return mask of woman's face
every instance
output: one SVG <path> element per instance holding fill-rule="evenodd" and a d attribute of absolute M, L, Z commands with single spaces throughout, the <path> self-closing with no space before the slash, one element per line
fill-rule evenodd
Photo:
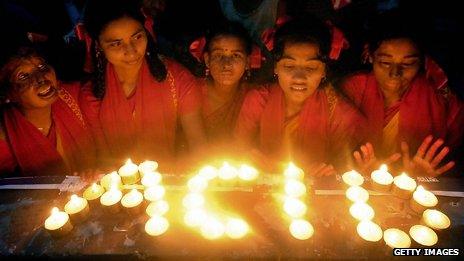
<path fill-rule="evenodd" d="M 283 54 L 280 60 L 276 63 L 274 71 L 278 78 L 278 82 L 284 93 L 287 101 L 296 104 L 301 104 L 317 89 L 326 74 L 325 65 L 319 58 L 319 49 L 316 44 L 308 43 L 286 43 L 284 49 Z"/>
<path fill-rule="evenodd" d="M 248 56 L 246 52 L 245 47 L 241 40 L 233 36 L 219 36 L 214 38 L 213 38 L 208 51 L 204 55 L 205 62 L 210 71 L 211 76 L 216 83 L 221 86 L 236 86 L 240 81 L 249 64 Z"/>
<path fill-rule="evenodd" d="M 21 107 L 25 109 L 32 109 L 43 108 L 51 105 L 56 100 L 58 92 L 58 86 L 56 76 L 54 70 L 42 58 L 36 57 L 32 57 L 30 58 L 25 58 L 21 60 L 16 68 L 12 73 L 10 78 L 10 82 L 13 88 L 9 95 L 11 100 L 20 104 Z"/>
<path fill-rule="evenodd" d="M 421 66 L 419 50 L 411 40 L 405 38 L 403 39 L 395 39 L 384 41 L 380 44 L 379 48 L 375 51 L 372 57 L 373 69 L 377 82 L 380 88 L 385 91 L 401 93 L 408 87 L 409 87 L 412 81 L 417 74 Z"/>
<path fill-rule="evenodd" d="M 124 69 L 130 69 L 139 68 L 143 62 L 147 46 L 147 36 L 143 26 L 135 19 L 128 17 L 123 17 L 109 23 L 100 34 L 99 39 L 99 44 L 103 51 L 107 60 L 117 68 Z"/>

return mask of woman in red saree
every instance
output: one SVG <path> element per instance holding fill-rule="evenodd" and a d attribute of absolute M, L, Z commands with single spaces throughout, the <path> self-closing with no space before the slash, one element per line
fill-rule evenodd
<path fill-rule="evenodd" d="M 58 83 L 53 68 L 48 65 L 43 58 L 30 49 L 23 48 L 4 65 L 0 73 L 2 100 L 0 139 L 0 173 L 26 176 L 53 175 L 69 175 L 75 172 L 85 171 L 94 167 L 96 155 L 93 139 L 76 101 L 79 90 L 79 85 L 66 85 Z"/>
<path fill-rule="evenodd" d="M 276 61 L 274 72 L 278 82 L 266 89 L 251 90 L 246 97 L 236 125 L 235 135 L 242 145 L 251 150 L 253 155 L 262 159 L 264 165 L 278 167 L 278 162 L 292 160 L 311 174 L 315 176 L 321 176 L 334 174 L 336 169 L 341 171 L 345 168 L 352 151 L 362 138 L 358 128 L 363 122 L 362 118 L 353 107 L 342 98 L 335 90 L 327 78 L 328 70 L 325 62 L 329 52 L 330 34 L 323 24 L 316 21 L 311 21 L 311 26 L 301 21 L 290 21 L 276 31 L 274 53 Z"/>
<path fill-rule="evenodd" d="M 91 1 L 86 9 L 85 26 L 90 35 L 95 41 L 95 77 L 93 82 L 85 86 L 80 99 L 85 115 L 88 119 L 97 138 L 100 163 L 114 167 L 123 163 L 125 159 L 130 158 L 136 161 L 142 161 L 148 159 L 160 161 L 162 167 L 170 165 L 174 162 L 176 153 L 175 145 L 177 125 L 180 123 L 191 149 L 198 148 L 204 141 L 204 137 L 201 119 L 200 96 L 193 77 L 185 68 L 173 61 L 159 56 L 153 40 L 143 27 L 143 15 L 132 1 Z"/>

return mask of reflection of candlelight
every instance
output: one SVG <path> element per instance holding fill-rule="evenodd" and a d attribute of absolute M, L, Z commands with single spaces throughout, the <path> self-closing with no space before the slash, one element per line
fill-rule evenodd
<path fill-rule="evenodd" d="M 295 197 L 300 197 L 306 194 L 306 186 L 301 182 L 297 180 L 294 180 L 290 179 L 292 180 L 287 180 L 285 186 L 285 191 L 288 196 Z"/>
<path fill-rule="evenodd" d="M 234 239 L 238 239 L 243 237 L 248 233 L 249 227 L 247 223 L 241 219 L 238 219 L 234 218 L 227 221 L 225 232 L 229 237 Z"/>
<path fill-rule="evenodd" d="M 305 240 L 309 238 L 313 235 L 314 231 L 314 229 L 312 225 L 307 221 L 302 219 L 296 219 L 298 220 L 293 220 L 289 228 L 291 235 L 297 239 L 301 240 Z"/>
<path fill-rule="evenodd" d="M 124 165 L 120 168 L 118 172 L 121 177 L 124 184 L 134 184 L 138 182 L 140 178 L 138 170 L 138 165 L 134 164 L 129 158 Z"/>
<path fill-rule="evenodd" d="M 394 185 L 392 193 L 397 196 L 404 199 L 409 199 L 416 187 L 416 182 L 415 180 L 404 173 L 400 175 L 395 177 L 393 183 L 394 181 Z"/>
<path fill-rule="evenodd" d="M 89 200 L 89 204 L 92 204 L 92 202 L 96 202 L 96 201 L 105 191 L 103 187 L 95 183 L 94 183 L 86 189 L 83 194 L 83 196 L 88 202 Z"/>
<path fill-rule="evenodd" d="M 392 248 L 409 248 L 411 244 L 411 242 L 410 238 L 408 234 L 401 230 L 395 228 L 391 228 L 384 231 L 384 235 L 383 237 L 386 244 Z"/>
<path fill-rule="evenodd" d="M 357 186 L 352 186 L 346 190 L 346 197 L 353 202 L 365 202 L 369 199 L 369 195 L 368 191 L 361 187 Z"/>
<path fill-rule="evenodd" d="M 257 170 L 254 168 L 245 164 L 242 164 L 239 169 L 239 170 L 238 174 L 240 179 L 247 181 L 251 181 L 256 179 L 257 178 L 259 174 Z"/>
<path fill-rule="evenodd" d="M 142 177 L 146 174 L 149 173 L 154 172 L 156 171 L 158 167 L 158 163 L 155 161 L 145 161 L 140 164 L 139 163 L 138 169 Z"/>
<path fill-rule="evenodd" d="M 45 221 L 45 228 L 51 235 L 56 236 L 61 236 L 66 234 L 70 231 L 71 231 L 73 227 L 69 220 L 69 215 L 66 213 L 61 211 L 60 212 L 58 208 L 54 207 L 52 210 L 51 214 Z"/>
<path fill-rule="evenodd" d="M 413 210 L 419 213 L 422 213 L 426 208 L 430 208 L 435 206 L 438 204 L 438 200 L 436 196 L 431 192 L 424 189 L 423 187 L 419 185 L 416 190 L 413 194 L 413 197 L 410 202 L 410 205 Z"/>
<path fill-rule="evenodd" d="M 190 191 L 193 192 L 201 192 L 207 188 L 208 184 L 208 183 L 207 179 L 200 176 L 194 176 L 189 180 L 187 184 Z"/>
<path fill-rule="evenodd" d="M 146 172 L 143 176 L 141 180 L 142 185 L 146 186 L 144 187 L 149 187 L 157 185 L 161 182 L 162 178 L 161 174 L 158 172 Z"/>
<path fill-rule="evenodd" d="M 447 215 L 437 210 L 433 209 L 428 209 L 423 212 L 422 220 L 425 224 L 433 229 L 437 230 L 441 230 L 446 229 L 450 226 L 451 222 Z"/>
<path fill-rule="evenodd" d="M 111 189 L 110 188 L 115 186 L 120 187 L 122 182 L 121 179 L 121 177 L 117 174 L 118 173 L 114 171 L 109 174 L 105 175 L 101 180 L 101 184 L 107 191 Z"/>
<path fill-rule="evenodd" d="M 376 242 L 382 239 L 382 234 L 383 236 L 382 229 L 378 225 L 369 220 L 362 220 L 357 226 L 357 232 L 361 238 L 362 238 L 367 241 L 374 242 Z"/>
<path fill-rule="evenodd" d="M 168 212 L 169 210 L 169 204 L 164 200 L 160 200 L 152 202 L 147 206 L 146 212 L 150 217 L 157 216 L 162 216 Z"/>
<path fill-rule="evenodd" d="M 73 223 L 78 223 L 83 221 L 88 217 L 89 209 L 88 203 L 86 199 L 79 197 L 76 195 L 72 195 L 70 200 L 65 206 L 65 211 L 70 217 Z"/>
<path fill-rule="evenodd" d="M 166 232 L 169 227 L 169 223 L 167 219 L 163 217 L 159 216 L 156 216 L 152 217 L 147 221 L 145 225 L 145 229 L 146 233 L 152 236 L 158 236 Z"/>
<path fill-rule="evenodd" d="M 415 225 L 410 228 L 410 229 L 409 233 L 414 240 L 415 241 L 420 244 L 426 246 L 432 246 L 436 244 L 438 240 L 438 236 L 437 235 L 433 230 L 428 227 L 421 225 Z"/>
<path fill-rule="evenodd" d="M 284 176 L 288 179 L 290 179 L 303 180 L 304 176 L 304 171 L 296 166 L 294 163 L 290 162 L 287 168 L 284 172 Z"/>
<path fill-rule="evenodd" d="M 286 198 L 284 204 L 284 211 L 290 216 L 296 218 L 302 217 L 306 213 L 307 209 L 307 207 L 301 200 L 293 198 Z"/>
<path fill-rule="evenodd" d="M 359 186 L 363 184 L 364 180 L 363 176 L 356 171 L 354 170 L 350 170 L 352 171 L 345 172 L 342 176 L 342 178 L 345 184 L 346 184 L 349 186 Z"/>
<path fill-rule="evenodd" d="M 355 202 L 350 208 L 350 214 L 356 219 L 361 221 L 364 220 L 370 220 L 374 217 L 375 213 L 373 209 L 367 204 L 363 202 Z"/>
<path fill-rule="evenodd" d="M 154 201 L 159 200 L 163 198 L 165 194 L 165 189 L 163 186 L 159 185 L 155 185 L 146 189 L 144 192 L 144 196 L 146 200 L 150 201 Z"/>
<path fill-rule="evenodd" d="M 231 166 L 230 166 L 228 162 L 224 162 L 222 166 L 219 170 L 219 171 L 218 175 L 220 179 L 227 180 L 231 180 L 237 177 L 238 175 L 238 171 L 235 167 Z"/>
<path fill-rule="evenodd" d="M 205 202 L 205 200 L 202 194 L 194 193 L 189 193 L 184 197 L 183 202 L 184 207 L 185 207 L 188 209 L 192 209 L 199 208 L 203 206 Z"/>
<path fill-rule="evenodd" d="M 225 232 L 225 228 L 223 224 L 218 220 L 217 219 L 209 216 L 201 226 L 201 234 L 202 234 L 204 238 L 211 240 L 220 238 Z"/>
<path fill-rule="evenodd" d="M 199 226 L 206 220 L 207 216 L 206 212 L 202 209 L 198 208 L 194 209 L 191 209 L 187 211 L 184 217 L 184 223 L 191 227 L 195 227 Z"/>
<path fill-rule="evenodd" d="M 385 192 L 389 190 L 393 181 L 393 177 L 388 171 L 387 165 L 383 164 L 382 164 L 379 169 L 372 172 L 371 175 L 373 187 L 376 191 L 377 190 Z"/>

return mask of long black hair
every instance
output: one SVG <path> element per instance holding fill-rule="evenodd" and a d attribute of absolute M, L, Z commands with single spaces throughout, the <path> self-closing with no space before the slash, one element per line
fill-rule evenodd
<path fill-rule="evenodd" d="M 92 38 L 92 55 L 94 68 L 93 79 L 93 93 L 97 98 L 102 99 L 105 94 L 105 72 L 107 61 L 104 55 L 99 49 L 97 42 L 101 33 L 110 22 L 125 17 L 129 17 L 134 19 L 144 25 L 144 17 L 141 11 L 141 6 L 137 4 L 137 1 L 125 0 L 89 0 L 85 12 L 84 22 L 86 30 Z M 167 69 L 159 56 L 159 52 L 154 40 L 147 31 L 147 45 L 145 58 L 148 64 L 150 72 L 155 79 L 159 82 L 165 81 L 167 74 Z"/>

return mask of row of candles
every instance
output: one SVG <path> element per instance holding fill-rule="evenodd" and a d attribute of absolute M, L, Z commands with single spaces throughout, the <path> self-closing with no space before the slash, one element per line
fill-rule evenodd
<path fill-rule="evenodd" d="M 410 228 L 409 235 L 418 243 L 425 246 L 431 246 L 437 243 L 438 237 L 434 230 L 439 231 L 450 227 L 450 220 L 445 214 L 435 209 L 427 209 L 435 207 L 438 203 L 438 199 L 432 192 L 428 191 L 421 186 L 418 186 L 415 180 L 404 173 L 398 176 L 394 177 L 389 173 L 386 165 L 382 165 L 379 169 L 371 172 L 372 189 L 382 192 L 386 192 L 391 191 L 393 195 L 403 199 L 409 200 L 411 209 L 423 216 L 421 220 L 424 225 L 415 225 Z M 357 232 L 361 238 L 367 241 L 376 242 L 383 238 L 387 245 L 393 248 L 408 248 L 411 244 L 411 240 L 407 233 L 397 228 L 389 228 L 383 232 L 379 225 L 371 221 L 374 217 L 375 213 L 371 206 L 367 204 L 369 197 L 369 192 L 360 186 L 364 183 L 364 177 L 354 170 L 345 173 L 342 177 L 344 183 L 349 186 L 346 192 L 347 199 L 353 202 L 349 210 L 352 217 L 359 221 L 357 228 Z"/>

